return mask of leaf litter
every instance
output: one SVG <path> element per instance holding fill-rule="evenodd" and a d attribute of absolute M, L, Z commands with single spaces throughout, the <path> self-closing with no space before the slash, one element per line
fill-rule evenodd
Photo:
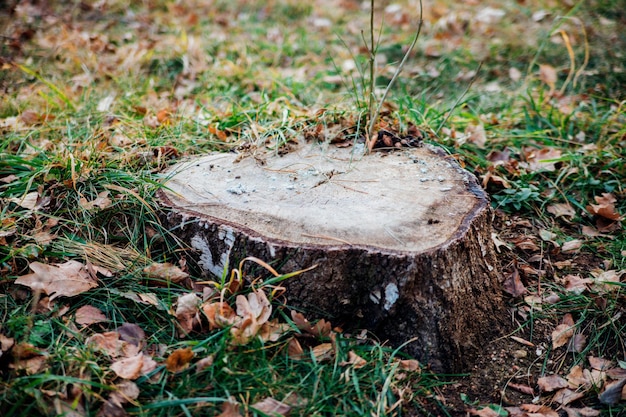
<path fill-rule="evenodd" d="M 16 9 L 16 16 L 26 21 L 44 16 L 50 30 L 17 30 L 10 40 L 17 57 L 29 38 L 43 50 L 55 50 L 67 59 L 57 60 L 56 71 L 67 70 L 74 74 L 73 83 L 59 83 L 56 93 L 61 102 L 78 103 L 79 96 L 93 83 L 105 84 L 107 79 L 119 79 L 129 70 L 148 67 L 150 54 L 159 57 L 182 55 L 183 66 L 170 95 L 155 92 L 133 107 L 151 133 L 176 125 L 188 115 L 200 113 L 198 107 L 185 101 L 190 91 L 203 86 L 202 73 L 209 70 L 216 79 L 224 75 L 246 76 L 247 60 L 221 56 L 208 57 L 193 33 L 185 38 L 168 31 L 151 31 L 150 15 L 144 12 L 126 16 L 132 28 L 127 34 L 105 34 L 106 17 L 102 13 L 115 2 L 100 9 L 85 5 L 80 7 L 105 19 L 94 27 L 72 27 L 37 3 L 22 2 Z M 542 287 L 550 279 L 564 282 L 566 291 L 580 295 L 593 294 L 597 303 L 603 295 L 620 292 L 623 272 L 610 267 L 591 272 L 585 265 L 598 264 L 597 260 L 579 256 L 579 242 L 614 237 L 619 231 L 623 217 L 615 204 L 624 194 L 600 193 L 589 206 L 555 203 L 547 209 L 559 221 L 574 221 L 577 216 L 593 216 L 595 227 L 582 225 L 583 234 L 577 239 L 563 241 L 558 233 L 540 235 L 534 226 L 512 236 L 500 233 L 499 238 L 521 262 L 513 267 L 508 292 L 515 298 L 533 301 L 516 308 L 515 319 L 533 313 L 533 309 L 553 305 L 553 296 Z M 172 315 L 182 328 L 181 337 L 224 329 L 230 331 L 233 345 L 246 345 L 259 338 L 268 341 L 284 338 L 297 347 L 299 358 L 329 360 L 334 353 L 333 343 L 318 340 L 332 337 L 333 330 L 327 321 L 310 322 L 291 311 L 292 324 L 275 322 L 266 318 L 269 309 L 262 298 L 271 295 L 257 288 L 231 299 L 196 293 L 180 294 Z M 469 11 L 453 12 L 444 4 L 432 4 L 425 17 L 437 34 L 422 47 L 424 55 L 434 57 L 453 52 L 482 34 L 497 39 L 499 26 L 511 13 L 507 5 L 484 7 L 477 2 L 467 1 Z M 82 266 L 31 262 L 33 273 L 20 276 L 22 285 L 50 296 L 46 302 L 50 311 L 59 297 L 76 297 L 99 286 L 98 276 L 113 276 L 132 264 L 125 255 L 108 261 L 93 253 L 86 254 Z M 491 156 L 492 169 L 482 174 L 484 185 L 510 190 L 520 173 L 544 175 L 561 170 L 564 155 L 554 146 L 534 144 L 519 151 L 505 151 Z M 134 377 L 147 357 L 146 334 L 119 328 L 112 332 L 94 333 L 89 343 L 118 363 L 126 359 Z M 569 403 L 573 393 L 586 390 L 604 380 L 596 371 L 605 372 L 608 383 L 598 398 L 604 404 L 620 402 L 619 387 L 624 378 L 615 365 L 599 366 L 589 357 L 589 366 L 572 367 L 568 375 L 560 374 L 570 385 L 558 396 L 562 403 Z M 57 105 L 48 99 L 47 84 L 39 84 L 20 91 L 32 108 L 0 120 L 0 130 L 47 126 L 55 118 L 46 108 Z M 538 71 L 530 75 L 549 87 L 548 100 L 558 111 L 575 115 L 576 105 L 586 101 L 581 97 L 559 96 L 559 82 L 565 75 L 564 68 L 541 61 Z M 545 339 L 527 337 L 530 357 L 556 341 L 557 350 L 567 350 L 580 333 L 570 334 L 571 319 L 543 323 Z M 210 114 L 205 135 L 223 143 L 234 142 L 244 129 L 227 128 L 221 122 L 232 110 L 208 103 L 205 113 Z M 2 344 L 3 354 L 11 355 L 29 372 L 44 369 L 47 352 L 24 344 L 16 345 L 7 338 Z M 482 147 L 496 146 L 488 132 L 490 124 L 476 121 L 449 133 L 458 145 Z M 210 35 L 234 49 L 247 35 L 238 29 L 241 17 L 226 15 L 219 18 L 225 23 Z M 355 125 L 353 118 L 334 124 L 313 124 L 314 135 L 350 145 L 350 129 Z M 105 403 L 111 415 L 121 412 L 127 403 L 137 398 L 136 385 L 129 381 L 116 384 L 121 398 L 111 393 Z M 115 128 L 101 132 L 106 146 L 131 147 L 128 140 L 138 135 L 118 121 L 113 122 Z M 157 161 L 178 155 L 176 148 L 149 148 L 145 140 L 137 140 L 137 145 L 148 147 L 147 154 L 131 150 L 123 159 Z M 51 203 L 37 191 L 9 199 L 12 204 L 33 212 L 46 208 Z M 182 269 L 174 266 L 170 271 L 144 272 L 155 281 L 179 284 L 187 291 L 192 291 Z M 108 209 L 120 198 L 105 191 L 80 201 L 84 209 L 95 212 Z M 556 416 L 551 406 L 520 403 L 520 407 L 505 407 L 510 416 Z M 192 13 L 195 4 L 166 6 L 171 16 L 191 25 L 202 15 L 202 7 Z M 115 92 L 105 92 L 97 102 L 96 109 L 106 114 L 119 114 L 123 102 Z M 413 11 L 391 4 L 385 11 L 397 26 L 408 26 L 415 17 Z M 298 79 L 309 80 L 312 74 L 323 69 L 310 54 L 304 57 L 312 63 L 308 72 L 297 73 L 287 65 L 277 69 Z M 85 323 L 103 318 L 94 310 L 85 310 L 75 316 L 76 323 L 96 332 L 98 322 Z M 322 30 L 336 18 L 322 4 L 314 9 L 316 26 Z M 393 146 L 410 136 L 421 141 L 421 133 L 402 138 L 392 131 L 379 136 L 378 147 Z M 30 234 L 39 245 L 54 245 L 59 240 L 51 229 Z M 568 406 L 562 408 L 569 416 L 598 415 L 596 410 Z M 553 13 L 542 9 L 531 16 L 536 31 Z M 428 68 L 411 70 L 416 78 L 440 76 L 438 69 L 432 65 Z M 503 68 L 513 81 L 521 81 L 525 75 L 515 67 Z M 242 409 L 232 403 L 224 403 L 224 415 L 241 415 Z M 57 145 L 44 138 L 33 140 L 33 145 L 48 150 Z M 127 293 L 139 300 L 145 295 L 148 306 L 158 302 L 158 295 Z M 485 407 L 483 415 L 502 415 L 503 409 Z M 489 359 L 497 361 L 504 353 L 486 348 Z M 251 82 L 248 89 L 265 91 L 260 82 Z M 533 32 L 520 21 L 516 33 Z M 347 53 L 340 48 L 330 54 L 348 59 Z M 486 45 L 472 47 L 476 54 L 485 54 Z M 344 366 L 361 363 L 357 358 L 347 359 Z M 565 278 L 554 272 L 563 264 Z M 14 179 L 0 175 L 0 180 L 10 184 Z M 197 367 L 207 357 L 195 356 Z M 85 62 L 84 67 L 74 69 L 76 62 Z M 150 32 L 154 39 L 141 39 Z M 511 226 L 514 230 L 519 223 L 514 219 Z M 533 256 L 541 262 L 526 261 Z M 517 358 L 513 367 L 523 365 Z M 47 279 L 48 271 L 57 278 Z M 472 77 L 469 71 L 459 77 Z M 359 27 L 350 29 L 358 35 Z M 104 268 L 98 272 L 93 265 Z"/>

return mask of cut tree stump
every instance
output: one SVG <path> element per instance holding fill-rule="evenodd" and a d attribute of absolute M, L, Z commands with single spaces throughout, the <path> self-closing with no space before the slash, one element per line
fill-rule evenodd
<path fill-rule="evenodd" d="M 226 153 L 212 154 L 178 164 L 170 170 L 170 177 L 158 198 L 168 208 L 166 222 L 169 228 L 195 250 L 192 256 L 206 275 L 221 276 L 229 264 L 231 268 L 246 256 L 254 256 L 271 264 L 283 274 L 317 265 L 315 269 L 282 282 L 289 305 L 305 310 L 307 317 L 328 318 L 345 328 L 368 328 L 379 338 L 403 349 L 438 371 L 457 372 L 466 370 L 475 356 L 493 338 L 500 335 L 505 316 L 491 231 L 491 220 L 488 198 L 474 177 L 441 151 L 428 146 L 355 156 L 352 148 L 307 144 L 282 156 Z"/>

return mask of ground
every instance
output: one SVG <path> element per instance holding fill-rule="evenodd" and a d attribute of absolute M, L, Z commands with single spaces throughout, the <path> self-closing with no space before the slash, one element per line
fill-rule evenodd
<path fill-rule="evenodd" d="M 348 0 L 301 2 L 289 0 L 241 1 L 48 2 L 0 0 L 0 135 L 0 374 L 0 412 L 4 415 L 125 415 L 248 415 L 271 412 L 268 403 L 289 408 L 292 415 L 408 415 L 615 416 L 625 413 L 626 326 L 624 277 L 626 245 L 624 237 L 626 132 L 623 9 L 619 1 L 438 1 L 423 4 L 420 36 L 382 106 L 381 116 L 368 133 L 370 3 Z M 219 151 L 234 151 L 253 156 L 265 152 L 287 152 L 296 141 L 329 141 L 339 145 L 410 146 L 422 141 L 438 145 L 476 176 L 491 196 L 495 241 L 511 331 L 496 341 L 485 341 L 484 352 L 468 375 L 437 375 L 367 333 L 345 332 L 325 322 L 309 323 L 281 299 L 280 279 L 269 270 L 263 277 L 245 277 L 236 265 L 212 282 L 203 281 L 186 262 L 189 248 L 162 227 L 157 194 L 166 168 L 185 157 Z M 374 2 L 375 72 L 374 103 L 382 97 L 419 27 L 420 2 Z M 303 314 L 316 322 L 316 311 Z"/>

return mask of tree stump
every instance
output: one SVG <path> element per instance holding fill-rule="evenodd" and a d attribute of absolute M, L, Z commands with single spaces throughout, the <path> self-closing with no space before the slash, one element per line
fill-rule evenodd
<path fill-rule="evenodd" d="M 287 289 L 288 304 L 308 311 L 308 317 L 325 317 L 346 328 L 366 328 L 395 346 L 408 342 L 402 349 L 440 371 L 455 372 L 464 371 L 487 342 L 500 333 L 505 316 L 491 231 L 491 220 L 488 198 L 473 176 L 436 148 L 428 146 L 357 155 L 351 148 L 307 144 L 286 154 L 248 155 L 229 153 L 212 154 L 176 165 L 158 198 L 169 209 L 166 222 L 172 231 L 196 250 L 194 258 L 205 274 L 221 276 L 226 265 L 235 266 L 246 256 L 255 256 L 271 264 L 283 274 L 317 265 L 315 269 L 282 282 Z"/>

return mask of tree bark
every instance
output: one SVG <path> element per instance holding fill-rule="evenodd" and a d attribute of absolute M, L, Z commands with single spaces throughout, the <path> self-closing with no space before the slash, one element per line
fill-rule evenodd
<path fill-rule="evenodd" d="M 367 328 L 394 346 L 407 343 L 402 349 L 439 371 L 458 372 L 467 370 L 475 356 L 491 338 L 499 336 L 506 316 L 498 278 L 497 262 L 491 237 L 491 218 L 488 198 L 474 177 L 435 147 L 414 148 L 360 155 L 350 149 L 307 145 L 283 156 L 220 154 L 209 155 L 176 165 L 159 197 L 163 205 L 169 208 L 166 221 L 171 230 L 194 249 L 192 256 L 205 274 L 221 276 L 225 268 L 236 266 L 246 255 L 258 257 L 285 273 L 318 265 L 315 269 L 280 283 L 286 288 L 288 304 L 307 311 L 309 317 L 325 317 L 346 328 Z"/>

